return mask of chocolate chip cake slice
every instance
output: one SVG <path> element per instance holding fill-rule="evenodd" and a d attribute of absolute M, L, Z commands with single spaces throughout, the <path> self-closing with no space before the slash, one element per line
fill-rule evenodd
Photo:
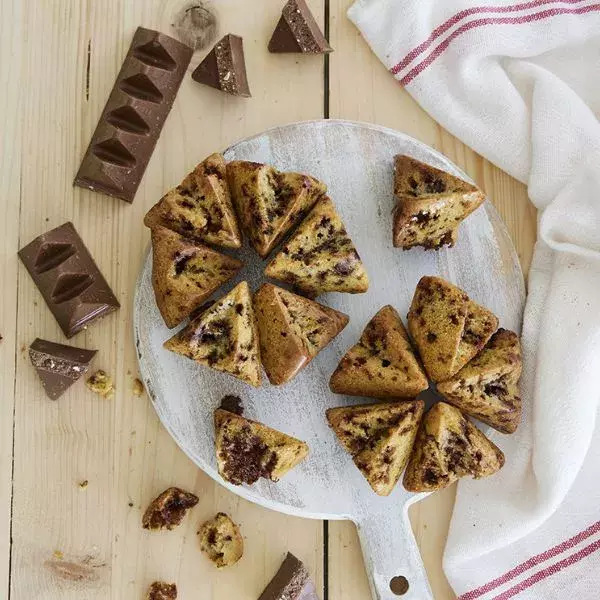
<path fill-rule="evenodd" d="M 450 403 L 457 407 L 463 412 L 479 420 L 504 433 L 514 433 L 520 422 L 522 405 L 518 384 L 522 369 L 522 361 L 519 337 L 513 332 L 500 328 L 492 337 L 481 353 L 473 359 L 453 377 L 437 385 L 437 391 Z"/>
<path fill-rule="evenodd" d="M 365 293 L 369 285 L 368 275 L 352 241 L 349 236 L 341 219 L 329 197 L 323 195 L 284 247 L 266 267 L 265 272 L 267 276 L 291 284 L 302 293 L 313 297 L 326 292 Z"/>
<path fill-rule="evenodd" d="M 207 247 L 185 238 L 179 234 L 164 227 L 156 226 L 151 233 L 153 258 L 152 269 L 152 281 L 157 305 L 167 327 L 173 328 L 186 318 L 222 285 L 233 277 L 243 265 L 239 260 L 229 257 Z"/>
<path fill-rule="evenodd" d="M 436 382 L 445 380 L 457 373 L 464 365 L 481 351 L 498 326 L 498 319 L 487 309 L 473 302 L 465 292 L 441 278 L 437 277 L 425 276 L 418 283 L 408 315 L 408 328 L 427 373 L 432 380 Z"/>
<path fill-rule="evenodd" d="M 348 316 L 335 310 L 266 282 L 254 295 L 254 307 L 258 324 L 261 349 L 261 359 L 270 382 L 276 386 L 291 380 L 324 348 L 341 332 L 348 322 Z"/>
<path fill-rule="evenodd" d="M 258 332 L 251 299 L 251 293 L 247 282 L 243 281 L 227 294 L 191 321 L 189 325 L 164 343 L 164 348 L 187 357 L 201 364 L 232 375 L 245 382 L 257 387 L 261 386 L 261 368 Z"/>
<path fill-rule="evenodd" d="M 227 166 L 227 175 L 233 199 L 241 224 L 253 247 L 261 257 L 265 258 L 290 230 L 305 216 L 315 203 L 326 191 L 326 185 L 311 176 L 293 172 L 281 172 L 269 165 L 245 161 L 232 161 Z"/>
<path fill-rule="evenodd" d="M 393 246 L 405 249 L 420 246 L 429 249 L 438 249 L 444 246 L 453 246 L 457 238 L 458 225 L 484 202 L 486 196 L 477 187 L 455 176 L 405 155 L 398 155 L 394 157 L 395 165 L 394 192 L 397 202 L 394 212 L 393 237 Z"/>
<path fill-rule="evenodd" d="M 276 482 L 297 465 L 307 456 L 309 450 L 307 444 L 286 434 L 259 423 L 219 408 L 215 412 L 215 440 L 218 470 L 223 479 L 234 485 L 253 484 L 261 477 Z"/>
<path fill-rule="evenodd" d="M 330 378 L 330 391 L 343 394 L 381 398 L 411 398 L 428 388 L 428 381 L 414 353 L 406 331 L 398 313 L 392 306 L 386 305 L 373 317 L 364 330 L 358 343 L 348 350 Z"/>
<path fill-rule="evenodd" d="M 327 419 L 342 445 L 351 454 L 356 465 L 378 495 L 387 496 L 392 492 L 409 458 L 424 410 L 424 402 L 420 400 L 407 401 L 334 408 L 327 411 Z"/>
<path fill-rule="evenodd" d="M 456 408 L 444 402 L 439 402 L 432 407 L 425 416 L 420 426 L 404 476 L 403 483 L 407 490 L 415 492 L 430 492 L 444 488 L 460 478 L 469 475 L 478 478 L 489 476 L 501 469 L 505 462 L 504 454 Z"/>
<path fill-rule="evenodd" d="M 178 186 L 167 193 L 145 216 L 143 223 L 151 229 L 160 225 L 168 228 L 196 241 L 232 248 L 241 248 L 241 236 L 233 208 L 226 178 L 226 162 L 221 154 L 212 154 L 196 167 Z"/>

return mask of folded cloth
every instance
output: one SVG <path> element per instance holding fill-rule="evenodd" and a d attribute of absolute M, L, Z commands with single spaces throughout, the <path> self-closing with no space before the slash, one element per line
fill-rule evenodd
<path fill-rule="evenodd" d="M 597 600 L 600 596 L 600 376 L 600 108 L 600 3 L 589 0 L 532 0 L 525 2 L 478 0 L 357 0 L 347 13 L 381 61 L 431 116 L 466 144 L 528 186 L 529 197 L 539 210 L 538 238 L 531 267 L 522 335 L 524 362 L 522 389 L 525 416 L 519 430 L 511 437 L 494 432 L 489 435 L 506 453 L 506 468 L 487 480 L 463 480 L 459 486 L 443 563 L 449 581 L 462 600 L 519 598 Z"/>

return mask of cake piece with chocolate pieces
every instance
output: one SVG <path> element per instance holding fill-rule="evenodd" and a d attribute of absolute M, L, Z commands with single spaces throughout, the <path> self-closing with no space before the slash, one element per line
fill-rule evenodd
<path fill-rule="evenodd" d="M 258 599 L 259 600 L 319 600 L 316 589 L 304 564 L 292 554 L 288 552 L 286 558 L 277 572 Z"/>
<path fill-rule="evenodd" d="M 425 276 L 418 283 L 408 315 L 408 328 L 427 373 L 434 382 L 443 381 L 451 377 L 480 352 L 498 327 L 498 320 L 492 312 L 472 301 L 464 291 L 439 277 Z"/>
<path fill-rule="evenodd" d="M 444 402 L 438 402 L 426 414 L 420 426 L 404 476 L 403 483 L 406 490 L 414 492 L 430 492 L 444 488 L 460 478 L 469 475 L 477 479 L 491 475 L 502 468 L 505 461 L 504 454 L 456 408 Z"/>
<path fill-rule="evenodd" d="M 201 550 L 206 553 L 209 558 L 219 569 L 233 565 L 239 561 L 243 554 L 244 547 L 243 540 L 238 526 L 227 514 L 219 512 L 214 518 L 207 521 L 201 526 L 199 533 Z"/>
<path fill-rule="evenodd" d="M 365 293 L 369 286 L 369 278 L 358 253 L 330 197 L 323 196 L 314 207 L 282 249 L 266 267 L 265 272 L 267 276 L 287 283 L 306 295 L 314 297 L 326 292 Z"/>
<path fill-rule="evenodd" d="M 437 391 L 450 403 L 469 415 L 504 433 L 515 433 L 521 418 L 522 402 L 520 397 L 518 384 L 522 369 L 522 362 L 520 341 L 516 333 L 500 328 L 492 337 L 481 353 L 474 358 L 453 377 L 437 385 Z"/>
<path fill-rule="evenodd" d="M 247 282 L 243 281 L 227 294 L 194 319 L 182 330 L 163 344 L 166 349 L 190 358 L 198 363 L 229 374 L 258 388 L 262 379 L 258 331 L 253 308 L 250 289 Z"/>
<path fill-rule="evenodd" d="M 179 185 L 165 194 L 158 203 L 153 206 L 144 217 L 144 224 L 151 229 L 161 226 L 166 227 L 194 241 L 230 248 L 240 248 L 242 240 L 233 207 L 226 178 L 226 164 L 222 154 L 214 153 L 196 166 Z"/>
<path fill-rule="evenodd" d="M 199 499 L 196 495 L 176 487 L 170 487 L 153 500 L 144 513 L 142 520 L 143 529 L 156 530 L 164 529 L 171 530 L 180 525 L 188 510 L 192 508 L 198 503 Z"/>
<path fill-rule="evenodd" d="M 303 368 L 341 332 L 348 322 L 347 315 L 271 284 L 266 283 L 255 293 L 254 302 L 259 331 L 262 363 L 270 382 L 275 385 L 286 383 L 296 376 Z"/>
<path fill-rule="evenodd" d="M 358 343 L 349 349 L 330 378 L 330 390 L 336 393 L 379 398 L 412 398 L 428 388 L 427 378 L 415 355 L 406 331 L 399 315 L 392 306 L 387 305 L 378 312 L 367 325 L 362 334 Z"/>
<path fill-rule="evenodd" d="M 159 226 L 152 229 L 151 233 L 153 258 L 152 267 L 152 281 L 157 305 L 167 327 L 173 328 L 186 318 L 222 285 L 231 279 L 242 267 L 242 262 L 188 239 L 169 229 Z"/>
<path fill-rule="evenodd" d="M 455 176 L 406 155 L 396 155 L 395 161 L 394 194 L 397 202 L 394 210 L 393 225 L 393 246 L 407 249 L 417 246 L 436 250 L 444 246 L 453 246 L 456 242 L 459 224 L 483 203 L 485 196 L 477 187 Z"/>
<path fill-rule="evenodd" d="M 177 589 L 176 584 L 170 584 L 160 581 L 156 581 L 151 584 L 146 595 L 146 600 L 177 600 Z"/>
<path fill-rule="evenodd" d="M 304 459 L 308 453 L 308 444 L 260 423 L 218 408 L 215 412 L 215 438 L 217 462 L 219 473 L 225 480 L 234 485 L 253 485 L 260 477 L 276 482 Z"/>
<path fill-rule="evenodd" d="M 296 226 L 326 191 L 326 186 L 318 180 L 308 175 L 294 172 L 281 172 L 269 165 L 253 162 L 237 160 L 227 164 L 227 175 L 232 197 L 242 227 L 249 238 L 251 245 L 261 257 L 265 258 L 292 228 Z"/>
<path fill-rule="evenodd" d="M 387 496 L 393 491 L 409 458 L 424 410 L 424 402 L 419 399 L 410 401 L 394 402 L 334 408 L 327 411 L 327 419 L 342 445 L 352 456 L 355 463 L 372 488 L 378 495 Z"/>

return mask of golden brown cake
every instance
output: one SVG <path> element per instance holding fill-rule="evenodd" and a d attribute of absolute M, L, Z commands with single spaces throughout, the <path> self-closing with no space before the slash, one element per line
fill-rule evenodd
<path fill-rule="evenodd" d="M 192 240 L 230 248 L 241 248 L 241 237 L 231 200 L 226 178 L 226 164 L 222 155 L 216 153 L 209 156 L 201 163 L 175 188 L 169 191 L 145 216 L 144 224 L 152 229 L 163 226 L 173 230 Z"/>
<path fill-rule="evenodd" d="M 247 282 L 243 281 L 227 294 L 199 315 L 185 328 L 164 343 L 165 348 L 194 360 L 199 363 L 234 376 L 256 387 L 261 385 L 261 368 L 258 332 L 251 299 L 251 293 Z"/>
<path fill-rule="evenodd" d="M 305 216 L 315 203 L 326 191 L 326 185 L 311 176 L 292 172 L 281 172 L 269 165 L 245 161 L 232 161 L 227 166 L 227 174 L 232 196 L 242 227 L 248 236 L 253 247 L 261 257 L 265 258 L 290 230 Z"/>
<path fill-rule="evenodd" d="M 283 384 L 289 381 L 341 332 L 348 322 L 347 315 L 271 284 L 265 283 L 254 295 L 254 305 L 259 331 L 262 363 L 270 382 L 275 385 Z"/>
<path fill-rule="evenodd" d="M 428 492 L 442 489 L 462 477 L 468 475 L 478 478 L 489 476 L 501 469 L 505 461 L 503 453 L 456 408 L 443 402 L 438 402 L 426 414 L 420 426 L 404 476 L 403 483 L 407 491 L 420 492 Z"/>
<path fill-rule="evenodd" d="M 177 600 L 177 589 L 176 584 L 170 584 L 160 581 L 155 581 L 150 586 L 146 596 L 146 600 Z"/>
<path fill-rule="evenodd" d="M 441 278 L 425 276 L 418 283 L 408 315 L 408 328 L 429 377 L 436 382 L 448 379 L 460 370 L 464 365 L 481 351 L 498 326 L 498 319 L 487 309 L 470 300 L 465 292 Z"/>
<path fill-rule="evenodd" d="M 227 567 L 237 563 L 243 554 L 244 547 L 243 540 L 238 526 L 227 514 L 219 512 L 214 518 L 207 521 L 202 525 L 199 532 L 201 550 L 206 553 L 210 560 L 219 568 Z"/>
<path fill-rule="evenodd" d="M 485 196 L 477 187 L 448 173 L 405 155 L 396 155 L 395 162 L 394 192 L 397 202 L 394 212 L 393 239 L 394 246 L 406 249 L 416 246 L 421 246 L 427 249 L 438 249 L 443 246 L 453 246 L 456 240 L 459 224 L 483 203 Z"/>
<path fill-rule="evenodd" d="M 301 292 L 313 297 L 323 293 L 332 291 L 353 293 L 362 293 L 368 290 L 369 280 L 363 264 L 330 198 L 323 195 L 283 248 L 269 264 L 265 270 L 267 276 L 291 284 Z"/>
<path fill-rule="evenodd" d="M 400 317 L 396 310 L 388 304 L 373 317 L 364 330 L 358 343 L 345 354 L 330 379 L 330 390 L 336 393 L 380 398 L 411 398 L 428 388 L 428 382 L 424 372 L 417 360 Z"/>
<path fill-rule="evenodd" d="M 408 460 L 424 410 L 424 402 L 419 400 L 392 402 L 335 408 L 327 410 L 327 419 L 342 445 L 351 454 L 356 465 L 378 495 L 387 496 L 392 492 Z"/>
<path fill-rule="evenodd" d="M 522 405 L 518 385 L 522 369 L 521 347 L 518 336 L 512 331 L 499 329 L 492 337 L 481 353 L 474 358 L 453 377 L 437 384 L 437 390 L 450 403 L 457 407 L 462 411 L 504 433 L 514 433 L 520 422 Z"/>
<path fill-rule="evenodd" d="M 196 243 L 167 228 L 158 226 L 151 231 L 153 258 L 152 281 L 157 305 L 168 328 L 173 328 L 186 318 L 222 285 L 229 280 L 239 271 L 243 264 L 238 260 Z"/>
<path fill-rule="evenodd" d="M 142 520 L 143 529 L 158 530 L 163 529 L 172 530 L 180 524 L 188 511 L 198 503 L 199 499 L 196 495 L 176 487 L 170 487 L 153 500 L 144 513 Z"/>
<path fill-rule="evenodd" d="M 288 435 L 257 422 L 245 418 L 240 415 L 218 408 L 215 412 L 215 439 L 218 470 L 223 479 L 234 485 L 246 484 L 251 485 L 261 478 L 265 478 L 275 482 L 300 463 L 308 454 L 308 446 L 303 442 Z"/>

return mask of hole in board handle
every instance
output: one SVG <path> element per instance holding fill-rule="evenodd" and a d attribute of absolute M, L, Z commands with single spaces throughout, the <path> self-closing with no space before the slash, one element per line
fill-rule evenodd
<path fill-rule="evenodd" d="M 405 576 L 396 576 L 391 579 L 390 584 L 390 588 L 392 592 L 396 595 L 401 596 L 407 593 L 409 587 L 409 583 Z"/>

